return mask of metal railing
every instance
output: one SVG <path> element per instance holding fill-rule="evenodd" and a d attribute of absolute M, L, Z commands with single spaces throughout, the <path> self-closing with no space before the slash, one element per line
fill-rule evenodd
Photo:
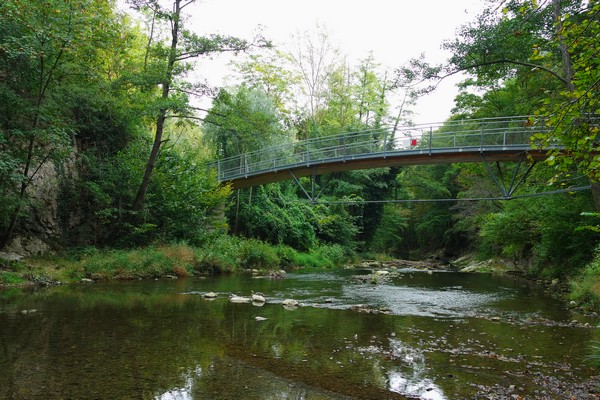
<path fill-rule="evenodd" d="M 216 169 L 219 181 L 227 181 L 280 170 L 334 162 L 370 158 L 416 154 L 426 154 L 477 149 L 482 152 L 501 149 L 522 148 L 533 148 L 531 140 L 532 134 L 549 131 L 542 120 L 526 116 L 455 121 L 399 127 L 395 129 L 390 127 L 346 133 L 292 142 L 218 160 L 210 164 L 210 167 Z"/>

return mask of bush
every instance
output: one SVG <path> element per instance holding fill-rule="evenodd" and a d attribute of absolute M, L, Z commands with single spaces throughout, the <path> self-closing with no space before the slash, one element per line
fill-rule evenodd
<path fill-rule="evenodd" d="M 197 250 L 197 255 L 199 262 L 199 267 L 204 270 L 210 272 L 226 272 L 236 270 L 238 266 L 237 260 L 241 244 L 241 240 L 238 238 L 230 236 L 219 236 L 209 243 L 205 243 L 202 247 Z"/>
<path fill-rule="evenodd" d="M 323 262 L 327 262 L 331 267 L 337 267 L 343 265 L 347 260 L 349 255 L 346 252 L 345 248 L 338 244 L 332 245 L 322 245 L 315 248 L 310 253 L 317 256 L 318 258 L 323 260 Z"/>
<path fill-rule="evenodd" d="M 194 251 L 186 245 L 179 244 L 177 245 L 166 245 L 133 250 L 115 250 L 96 253 L 82 259 L 81 264 L 83 275 L 95 279 L 129 279 L 159 277 L 167 275 L 186 276 L 191 276 L 198 262 Z M 72 269 L 72 273 L 77 273 L 77 269 Z"/>
<path fill-rule="evenodd" d="M 242 241 L 239 251 L 239 266 L 243 268 L 252 269 L 252 268 L 261 269 L 272 269 L 278 267 L 280 261 L 275 248 L 263 242 L 253 239 L 249 239 Z"/>
<path fill-rule="evenodd" d="M 600 311 L 600 254 L 597 254 L 593 262 L 589 263 L 578 276 L 571 281 L 571 291 L 569 298 L 579 303 L 585 309 Z"/>
<path fill-rule="evenodd" d="M 285 268 L 297 266 L 297 260 L 299 253 L 291 247 L 284 245 L 277 245 L 275 248 L 279 261 L 280 267 Z"/>
<path fill-rule="evenodd" d="M 294 265 L 310 268 L 329 269 L 341 266 L 349 259 L 349 256 L 344 248 L 340 245 L 321 245 L 314 248 L 308 253 L 295 253 Z"/>

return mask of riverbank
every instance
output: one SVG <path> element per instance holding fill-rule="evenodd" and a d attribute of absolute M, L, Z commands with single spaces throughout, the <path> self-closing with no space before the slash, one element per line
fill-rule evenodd
<path fill-rule="evenodd" d="M 308 252 L 299 252 L 287 246 L 281 245 L 274 246 L 257 240 L 225 236 L 219 237 L 202 247 L 195 247 L 184 244 L 159 245 L 127 250 L 86 248 L 47 256 L 24 258 L 14 254 L 0 253 L 0 287 L 31 286 L 49 286 L 64 283 L 90 282 L 97 281 L 176 278 L 223 273 L 234 273 L 249 270 L 268 275 L 270 271 L 287 270 L 306 267 L 324 269 L 338 268 L 345 265 L 384 270 L 403 268 L 431 270 L 450 270 L 468 273 L 489 273 L 518 276 L 544 288 L 547 292 L 562 299 L 571 307 L 585 314 L 600 313 L 600 262 L 593 263 L 579 275 L 568 280 L 544 279 L 529 275 L 500 260 L 479 260 L 472 255 L 445 262 L 433 258 L 420 261 L 398 260 L 364 260 L 359 263 L 339 245 L 322 245 Z"/>
<path fill-rule="evenodd" d="M 145 248 L 124 250 L 88 248 L 46 256 L 23 258 L 13 254 L 3 254 L 0 258 L 0 287 L 23 286 L 49 286 L 63 283 L 188 277 L 220 273 L 233 273 L 245 270 L 254 270 L 266 273 L 277 270 L 304 267 L 337 268 L 349 261 L 350 257 L 340 245 L 324 245 L 316 247 L 309 252 L 298 252 L 290 247 L 281 245 L 273 246 L 257 240 L 228 237 L 219 237 L 204 247 L 195 247 L 184 244 L 174 244 L 150 246 Z"/>

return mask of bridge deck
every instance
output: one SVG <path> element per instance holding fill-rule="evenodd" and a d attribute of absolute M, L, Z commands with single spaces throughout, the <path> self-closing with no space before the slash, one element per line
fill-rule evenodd
<path fill-rule="evenodd" d="M 530 143 L 532 135 L 547 129 L 542 123 L 534 124 L 529 116 L 462 121 L 402 127 L 396 129 L 386 128 L 347 133 L 268 147 L 258 151 L 239 155 L 216 161 L 211 166 L 216 169 L 219 181 L 228 182 L 236 189 L 300 177 L 352 170 L 407 165 L 494 161 L 520 161 L 525 156 L 533 160 L 541 160 L 546 158 L 547 149 L 538 149 Z"/>
<path fill-rule="evenodd" d="M 221 180 L 231 183 L 233 189 L 238 189 L 292 179 L 293 175 L 298 178 L 307 176 L 318 175 L 354 170 L 409 165 L 444 164 L 453 163 L 491 161 L 512 161 L 517 162 L 523 159 L 523 156 L 535 161 L 547 159 L 547 153 L 543 151 L 533 150 L 529 147 L 521 149 L 514 148 L 499 150 L 485 149 L 481 151 L 480 149 L 449 152 L 432 151 L 432 154 L 417 152 L 392 152 L 378 156 L 371 154 L 367 157 L 358 157 L 346 159 L 336 159 L 320 160 L 306 164 L 284 166 L 279 169 L 272 169 L 241 176 L 227 180 Z"/>

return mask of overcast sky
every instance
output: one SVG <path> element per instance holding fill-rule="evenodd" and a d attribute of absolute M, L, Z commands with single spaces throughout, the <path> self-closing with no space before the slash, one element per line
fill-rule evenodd
<path fill-rule="evenodd" d="M 315 30 L 317 24 L 324 26 L 329 33 L 332 42 L 352 61 L 366 57 L 371 50 L 376 61 L 391 69 L 403 65 L 411 58 L 417 57 L 423 52 L 431 62 L 443 62 L 449 54 L 443 52 L 440 47 L 443 41 L 454 37 L 458 27 L 468 21 L 473 20 L 484 5 L 485 0 L 273 0 L 201 0 L 194 6 L 192 20 L 199 28 L 201 33 L 219 33 L 249 38 L 259 24 L 264 27 L 264 35 L 278 44 L 290 43 L 291 36 L 299 32 Z M 454 86 L 459 78 L 455 78 L 442 83 L 435 92 L 420 100 L 416 108 L 415 123 L 444 121 L 449 115 L 457 91 Z M 224 67 L 216 62 L 213 71 L 198 71 L 200 75 L 210 76 L 211 82 L 216 84 Z"/>

